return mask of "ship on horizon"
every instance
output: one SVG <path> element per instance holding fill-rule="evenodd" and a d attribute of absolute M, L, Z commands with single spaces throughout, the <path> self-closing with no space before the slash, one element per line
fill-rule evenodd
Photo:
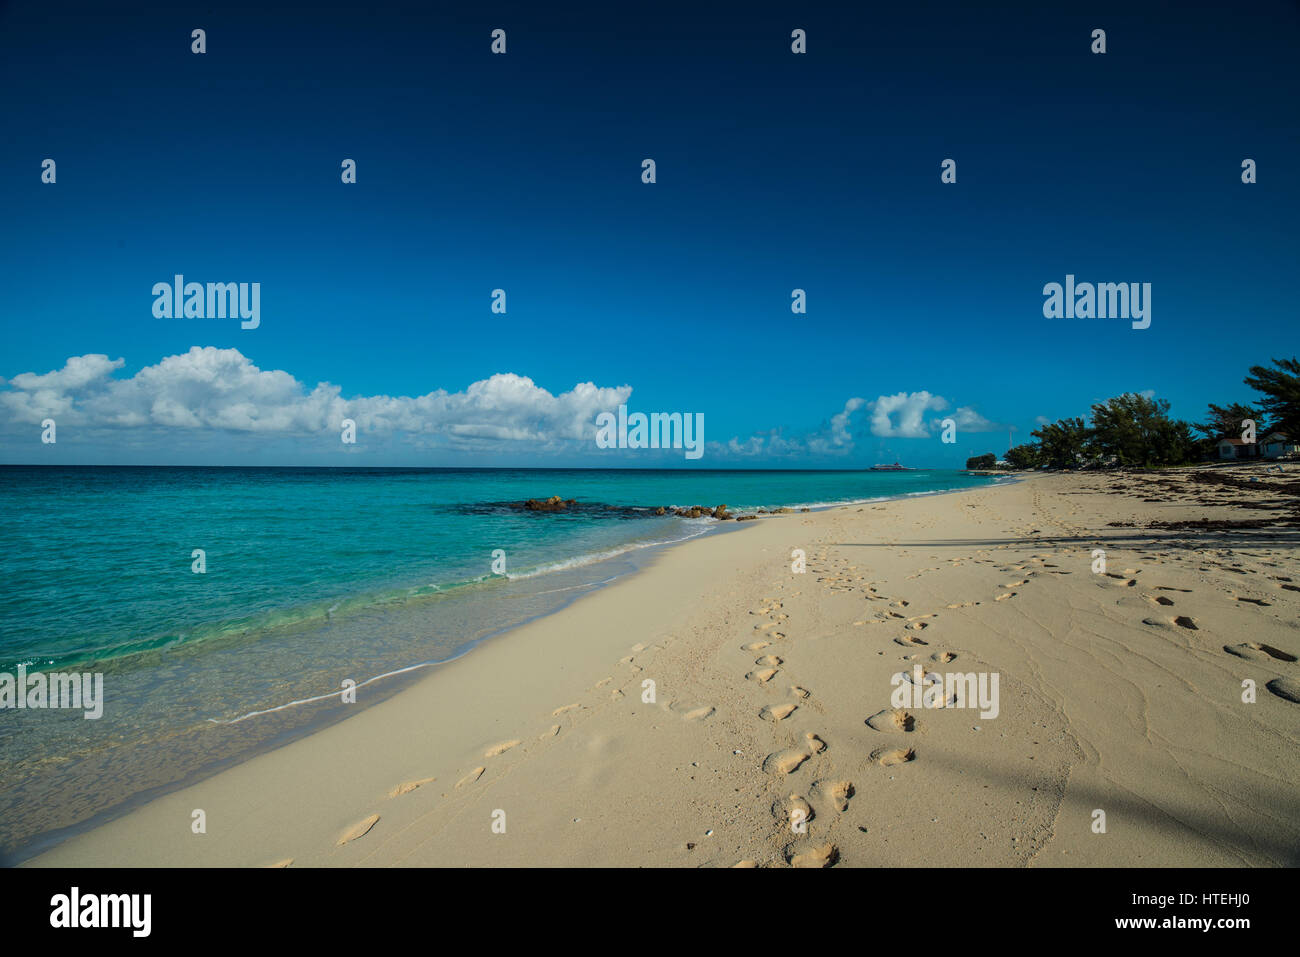
<path fill-rule="evenodd" d="M 897 461 L 892 464 L 878 464 L 873 466 L 868 470 L 875 471 L 906 471 L 915 469 L 903 466 Z"/>

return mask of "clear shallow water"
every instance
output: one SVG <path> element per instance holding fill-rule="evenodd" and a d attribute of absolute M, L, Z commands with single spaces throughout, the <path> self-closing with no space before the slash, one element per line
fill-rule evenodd
<path fill-rule="evenodd" d="M 780 506 L 811 507 L 988 484 L 988 479 L 945 470 L 892 473 L 578 470 L 412 470 L 2 467 L 0 485 L 0 669 L 97 671 L 105 675 L 105 716 L 89 722 L 79 712 L 0 710 L 0 853 L 31 845 L 43 835 L 284 740 L 316 723 L 344 716 L 337 694 L 343 678 L 359 683 L 358 702 L 373 704 L 421 672 L 364 683 L 408 668 L 449 660 L 488 636 L 548 612 L 638 567 L 655 547 L 736 525 L 653 515 L 627 506 L 727 505 L 735 513 Z M 538 514 L 509 509 L 502 504 L 555 494 L 584 503 L 574 514 Z M 191 571 L 193 549 L 206 551 L 206 574 Z M 506 576 L 491 571 L 495 549 L 505 551 Z"/>

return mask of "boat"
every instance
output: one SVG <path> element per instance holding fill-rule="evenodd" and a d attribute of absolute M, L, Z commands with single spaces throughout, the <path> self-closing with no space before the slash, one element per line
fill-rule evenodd
<path fill-rule="evenodd" d="M 878 464 L 873 466 L 868 470 L 875 471 L 902 471 L 915 470 L 908 467 L 901 466 L 897 461 L 891 465 L 887 464 Z"/>

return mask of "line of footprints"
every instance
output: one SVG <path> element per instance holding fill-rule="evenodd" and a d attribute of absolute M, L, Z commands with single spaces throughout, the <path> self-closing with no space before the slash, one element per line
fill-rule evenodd
<path fill-rule="evenodd" d="M 847 811 L 856 791 L 852 781 L 815 774 L 806 796 L 795 792 L 771 802 L 771 813 L 785 842 L 780 856 L 793 867 L 829 867 L 839 862 L 840 854 L 834 843 L 812 843 L 806 826 L 820 814 L 837 817 Z M 772 595 L 749 613 L 761 619 L 741 650 L 756 657 L 744 678 L 769 692 L 784 687 L 780 700 L 764 704 L 756 714 L 776 728 L 809 703 L 813 693 L 808 688 L 778 680 L 796 644 L 789 639 L 790 619 L 780 598 Z M 940 612 L 909 614 L 910 601 L 880 593 L 859 567 L 843 558 L 831 559 L 825 546 L 809 560 L 808 568 L 824 588 L 833 593 L 860 593 L 869 604 L 883 603 L 873 616 L 852 622 L 856 626 L 891 624 L 902 628 L 892 641 L 910 651 L 901 660 L 914 661 L 930 643 L 922 634 L 934 624 Z M 993 603 L 1010 600 L 1039 574 L 1072 575 L 1049 560 L 1074 562 L 1073 548 L 1062 553 L 1035 553 L 1022 560 L 998 561 L 985 549 L 972 558 L 947 560 L 948 565 L 983 564 L 1012 579 L 999 583 L 990 596 Z M 830 766 L 818 761 L 830 748 L 818 733 L 808 731 L 768 754 L 762 763 L 763 771 L 780 781 L 802 768 L 825 772 Z M 910 734 L 918 728 L 917 718 L 905 709 L 885 708 L 865 719 L 865 726 L 884 735 Z M 1248 641 L 1222 647 L 1224 652 L 1256 663 L 1295 664 L 1297 657 L 1265 643 Z M 481 763 L 459 778 L 445 797 L 477 784 L 492 761 L 523 745 L 523 739 L 510 739 L 486 748 Z M 916 747 L 886 743 L 870 752 L 869 766 L 894 769 L 917 759 Z M 666 701 L 658 706 L 686 721 L 702 721 L 716 714 L 712 705 Z M 644 670 L 638 661 L 674 641 L 668 636 L 658 645 L 637 644 L 621 661 L 633 678 Z M 346 830 L 336 841 L 339 847 L 367 836 L 382 818 L 375 812 Z M 1151 606 L 1166 609 L 1176 605 L 1169 593 L 1190 591 L 1169 586 L 1150 586 L 1140 594 Z M 1267 688 L 1280 698 L 1300 703 L 1300 682 L 1283 676 L 1267 683 Z M 551 719 L 571 720 L 598 707 L 595 699 L 589 704 L 574 702 L 553 709 Z M 394 800 L 435 782 L 435 777 L 406 780 L 390 790 L 387 797 Z M 1198 630 L 1195 618 L 1179 615 L 1168 620 L 1146 618 L 1143 624 Z M 1103 577 L 1136 589 L 1141 569 L 1127 568 L 1120 573 L 1101 573 Z M 593 692 L 609 689 L 606 705 L 625 697 L 622 689 L 610 687 L 616 680 L 609 676 L 592 687 Z M 941 650 L 927 656 L 935 664 L 946 664 L 957 659 L 957 652 Z M 1268 575 L 1276 588 L 1300 591 L 1288 576 Z M 552 723 L 540 736 L 541 742 L 558 737 L 563 723 Z M 1268 600 L 1233 595 L 1234 600 L 1256 607 L 1268 607 Z M 1181 557 L 1164 551 L 1138 556 L 1178 561 Z M 981 600 L 948 603 L 949 610 L 980 606 Z M 759 867 L 754 859 L 744 859 L 734 867 Z M 908 578 L 916 578 L 942 567 L 933 565 Z M 293 859 L 284 859 L 271 867 L 289 867 Z M 1196 561 L 1215 563 L 1199 554 Z M 903 672 L 904 680 L 913 681 L 911 673 Z"/>

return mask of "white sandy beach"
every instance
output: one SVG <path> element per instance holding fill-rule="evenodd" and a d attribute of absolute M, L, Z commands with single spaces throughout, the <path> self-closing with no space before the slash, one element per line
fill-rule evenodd
<path fill-rule="evenodd" d="M 344 721 L 159 799 L 27 862 L 39 866 L 424 866 L 891 866 L 1296 865 L 1300 851 L 1300 528 L 1146 529 L 1146 522 L 1212 518 L 1295 522 L 1296 509 L 1247 509 L 1228 502 L 1277 497 L 1269 490 L 1201 486 L 1179 473 L 1036 475 L 1018 483 L 900 501 L 769 517 L 665 551 L 649 569 L 484 645 L 393 697 Z M 998 715 L 985 717 L 969 707 L 891 709 L 891 676 L 919 664 L 927 671 L 998 674 Z M 791 826 L 791 808 L 812 812 L 802 833 Z M 791 572 L 791 550 L 806 551 L 807 572 Z M 191 833 L 193 810 L 206 812 L 207 834 Z M 1092 551 L 1104 548 L 1107 574 L 1094 573 Z M 1243 704 L 1243 679 L 1255 681 L 1257 701 Z M 642 701 L 645 681 L 654 681 L 655 702 Z M 1094 832 L 1095 811 L 1105 813 L 1105 833 Z"/>

